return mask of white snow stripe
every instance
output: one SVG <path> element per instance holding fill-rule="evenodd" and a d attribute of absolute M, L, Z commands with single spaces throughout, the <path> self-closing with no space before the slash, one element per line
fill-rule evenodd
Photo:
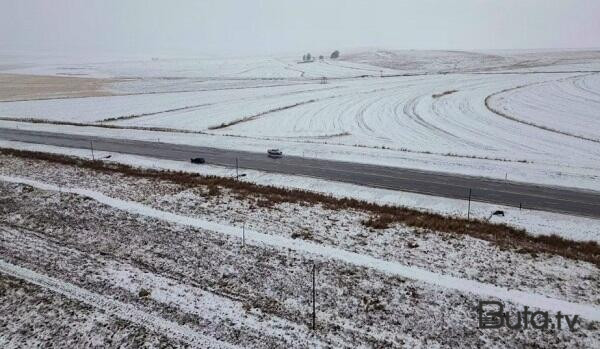
<path fill-rule="evenodd" d="M 288 248 L 296 251 L 319 255 L 327 258 L 339 260 L 354 265 L 366 267 L 433 285 L 486 297 L 494 297 L 502 300 L 555 312 L 560 311 L 565 314 L 576 314 L 589 320 L 600 321 L 600 307 L 591 304 L 575 303 L 538 294 L 516 290 L 433 272 L 423 269 L 352 252 L 337 248 L 258 232 L 246 229 L 246 242 L 254 242 L 282 248 Z M 155 209 L 139 203 L 112 198 L 98 192 L 79 188 L 61 188 L 62 191 L 89 197 L 103 204 L 131 213 L 179 224 L 190 226 L 240 238 L 242 237 L 241 228 L 175 214 Z M 58 186 L 28 179 L 0 175 L 0 180 L 8 182 L 24 184 L 45 190 L 58 191 Z"/>
<path fill-rule="evenodd" d="M 36 272 L 19 266 L 8 263 L 0 258 L 0 272 L 26 281 L 63 295 L 69 298 L 77 300 L 102 310 L 121 319 L 132 322 L 174 339 L 181 340 L 194 346 L 206 348 L 238 348 L 238 347 L 201 334 L 192 329 L 187 326 L 178 324 L 139 309 L 132 305 L 121 302 L 90 291 L 77 286 Z"/>

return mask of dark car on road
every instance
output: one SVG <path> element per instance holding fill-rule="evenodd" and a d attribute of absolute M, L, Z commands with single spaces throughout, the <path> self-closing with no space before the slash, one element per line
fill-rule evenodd
<path fill-rule="evenodd" d="M 205 159 L 201 157 L 191 158 L 191 163 L 198 164 L 203 164 L 205 163 Z"/>
<path fill-rule="evenodd" d="M 269 149 L 267 152 L 269 157 L 272 158 L 281 158 L 282 156 L 282 152 L 278 149 Z"/>

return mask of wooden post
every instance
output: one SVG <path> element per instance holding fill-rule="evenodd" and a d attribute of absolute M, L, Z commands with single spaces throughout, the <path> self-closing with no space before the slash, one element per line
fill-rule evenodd
<path fill-rule="evenodd" d="M 470 213 L 471 199 L 471 195 L 472 191 L 470 187 L 469 191 L 468 204 L 468 220 L 470 220 Z"/>
<path fill-rule="evenodd" d="M 312 277 L 312 326 L 313 332 L 316 328 L 316 298 L 315 281 L 316 267 L 314 263 L 313 262 Z"/>
<path fill-rule="evenodd" d="M 238 157 L 236 157 L 236 179 L 239 179 L 238 161 Z"/>
<path fill-rule="evenodd" d="M 93 160 L 95 160 L 93 148 L 93 141 L 90 141 L 90 145 L 92 157 Z"/>

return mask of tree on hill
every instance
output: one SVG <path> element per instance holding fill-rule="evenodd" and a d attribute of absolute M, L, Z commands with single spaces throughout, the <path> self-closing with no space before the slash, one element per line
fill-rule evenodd
<path fill-rule="evenodd" d="M 340 52 L 337 50 L 335 50 L 335 51 L 331 53 L 330 57 L 331 59 L 335 59 L 339 58 Z"/>
<path fill-rule="evenodd" d="M 307 53 L 306 56 L 306 61 L 311 61 L 312 59 L 312 57 L 310 53 Z"/>

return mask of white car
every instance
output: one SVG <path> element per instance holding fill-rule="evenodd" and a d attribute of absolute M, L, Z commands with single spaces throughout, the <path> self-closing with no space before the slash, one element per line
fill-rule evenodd
<path fill-rule="evenodd" d="M 282 156 L 282 152 L 278 149 L 269 149 L 268 151 L 267 149 L 268 156 L 271 158 L 281 158 Z"/>

